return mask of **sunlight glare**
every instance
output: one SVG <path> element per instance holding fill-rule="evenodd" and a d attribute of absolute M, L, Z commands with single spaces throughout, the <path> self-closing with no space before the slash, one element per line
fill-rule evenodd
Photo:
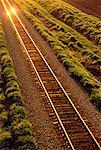
<path fill-rule="evenodd" d="M 16 13 L 15 9 L 13 8 L 11 9 L 12 13 Z"/>
<path fill-rule="evenodd" d="M 11 12 L 7 11 L 7 14 L 10 18 L 10 13 Z"/>

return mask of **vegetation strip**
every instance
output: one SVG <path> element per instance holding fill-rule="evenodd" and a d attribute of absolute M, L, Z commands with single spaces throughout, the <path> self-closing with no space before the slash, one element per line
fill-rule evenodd
<path fill-rule="evenodd" d="M 5 35 L 3 31 L 1 20 L 0 21 L 0 149 L 4 150 L 8 149 L 12 150 L 13 149 L 20 149 L 18 150 L 28 149 L 32 150 L 36 149 L 33 139 L 31 128 L 31 124 L 28 120 L 27 117 L 27 113 L 25 108 L 22 103 L 22 99 L 21 92 L 19 86 L 17 82 L 17 78 L 14 71 L 13 67 L 13 63 L 8 53 L 5 39 Z"/>
<path fill-rule="evenodd" d="M 92 99 L 92 101 L 100 110 L 101 108 L 101 82 L 96 79 L 90 72 L 85 69 L 83 65 L 75 55 L 73 55 L 73 52 L 60 40 L 55 36 L 54 32 L 49 30 L 49 28 L 45 26 L 41 20 L 39 19 L 39 15 L 38 17 L 34 15 L 33 14 L 27 6 L 29 6 L 29 2 L 25 0 L 24 2 L 21 0 L 17 0 L 19 1 L 16 1 L 19 5 L 23 11 L 25 15 L 32 23 L 34 27 L 38 30 L 41 35 L 49 44 L 57 56 L 67 69 L 73 77 L 80 81 L 82 84 L 87 90 L 89 94 Z M 100 56 L 97 57 L 99 57 L 97 61 L 98 61 L 97 63 L 101 64 L 100 63 Z M 56 32 L 57 30 L 57 25 L 56 27 Z M 32 1 L 30 0 L 32 4 L 33 5 Z M 95 60 L 96 61 L 96 58 L 94 58 Z M 63 29 L 62 27 L 61 29 Z M 37 13 L 37 10 L 36 11 Z M 86 53 L 87 55 L 87 52 Z"/>
<path fill-rule="evenodd" d="M 51 35 L 52 35 L 64 44 L 64 47 L 68 46 L 66 47 L 70 49 L 71 49 L 71 54 L 76 56 L 78 59 L 84 66 L 87 69 L 94 75 L 98 77 L 96 78 L 101 80 L 100 75 L 101 75 L 101 71 L 100 67 L 101 63 L 101 53 L 100 48 L 98 48 L 95 46 L 90 42 L 84 38 L 82 38 L 82 36 L 69 27 L 68 27 L 62 23 L 58 21 L 49 14 L 48 12 L 35 2 L 26 0 L 21 4 L 24 5 L 26 4 L 26 8 L 44 24 L 44 26 L 48 28 L 48 32 L 49 30 Z"/>
<path fill-rule="evenodd" d="M 49 12 L 55 17 L 60 20 L 64 22 L 68 25 L 72 26 L 73 28 L 81 33 L 89 39 L 93 41 L 94 41 L 94 43 L 100 46 L 101 46 L 101 21 L 100 19 L 90 15 L 88 15 L 85 13 L 84 13 L 78 9 L 67 3 L 62 1 L 63 0 L 50 0 L 52 1 L 44 0 L 33 0 L 36 1 L 44 7 Z"/>

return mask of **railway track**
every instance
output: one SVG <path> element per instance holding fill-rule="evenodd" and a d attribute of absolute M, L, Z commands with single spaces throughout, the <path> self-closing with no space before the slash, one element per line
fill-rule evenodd
<path fill-rule="evenodd" d="M 48 109 L 52 117 L 55 118 L 54 125 L 55 123 L 56 128 L 58 128 L 61 138 L 63 138 L 63 145 L 64 145 L 66 149 L 79 150 L 101 150 L 100 144 L 98 142 L 95 138 L 93 134 L 90 130 L 86 123 L 83 119 L 81 115 L 78 111 L 77 109 L 70 98 L 60 82 L 48 64 L 41 52 L 36 45 L 26 29 L 14 10 L 10 4 L 8 0 L 1 0 L 2 4 L 9 16 L 11 22 L 14 28 L 27 55 L 37 77 L 43 90 L 41 96 L 42 96 L 46 95 L 48 100 L 47 105 L 49 105 Z M 11 9 L 13 13 L 10 13 Z"/>

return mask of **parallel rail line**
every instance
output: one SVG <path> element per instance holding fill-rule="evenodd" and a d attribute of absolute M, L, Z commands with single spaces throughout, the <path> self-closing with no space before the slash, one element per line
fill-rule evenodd
<path fill-rule="evenodd" d="M 86 123 L 70 98 L 60 82 L 54 73 L 44 57 L 39 49 L 31 37 L 27 30 L 24 26 L 22 22 L 12 7 L 8 0 L 1 0 L 2 3 L 5 10 L 8 14 L 11 22 L 18 36 L 23 47 L 36 74 L 40 82 L 40 83 L 44 90 L 45 94 L 47 97 L 53 111 L 52 115 L 56 115 L 56 117 L 58 121 L 59 126 L 61 126 L 61 130 L 62 130 L 64 135 L 66 139 L 65 143 L 66 143 L 66 141 L 69 146 L 69 149 L 76 150 L 101 150 L 101 148 L 99 142 L 98 142 Z M 13 14 L 10 14 L 9 12 L 12 8 Z M 68 146 L 67 145 L 67 147 L 68 150 Z"/>

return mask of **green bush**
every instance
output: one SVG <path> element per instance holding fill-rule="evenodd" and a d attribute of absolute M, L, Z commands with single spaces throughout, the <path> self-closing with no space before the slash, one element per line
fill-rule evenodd
<path fill-rule="evenodd" d="M 5 108 L 3 104 L 0 104 L 0 114 L 2 112 L 4 108 Z"/>
<path fill-rule="evenodd" d="M 7 95 L 12 92 L 16 92 L 16 91 L 20 92 L 20 88 L 19 90 L 18 86 L 14 86 L 12 85 L 11 87 L 7 87 L 5 91 L 5 95 Z"/>
<path fill-rule="evenodd" d="M 32 134 L 31 131 L 32 126 L 31 125 L 29 121 L 24 119 L 22 119 L 22 121 L 17 124 L 13 125 L 12 129 L 12 133 L 15 137 L 18 136 L 22 136 L 31 135 Z"/>
<path fill-rule="evenodd" d="M 15 91 L 11 92 L 6 95 L 7 99 L 7 103 L 10 105 L 14 103 L 17 103 L 22 104 L 22 97 L 20 92 L 18 91 Z"/>
<path fill-rule="evenodd" d="M 16 144 L 15 148 L 19 149 L 20 150 L 26 149 L 27 150 L 35 150 L 36 148 L 34 143 L 33 140 L 32 136 L 27 135 L 25 136 L 19 136 L 17 140 L 16 139 Z"/>
<path fill-rule="evenodd" d="M 6 44 L 7 44 L 3 36 L 2 35 L 2 40 L 0 37 L 0 48 L 5 47 L 6 48 L 7 47 Z"/>
<path fill-rule="evenodd" d="M 0 50 L 0 54 L 1 58 L 3 55 L 7 55 L 8 53 L 7 48 L 5 47 L 1 47 Z"/>
<path fill-rule="evenodd" d="M 0 104 L 5 104 L 6 100 L 6 98 L 3 91 L 2 93 L 1 91 L 0 96 Z"/>
<path fill-rule="evenodd" d="M 10 80 L 10 81 L 6 83 L 5 88 L 6 86 L 6 89 L 10 87 L 13 87 L 18 89 L 19 90 L 20 90 L 19 86 L 17 82 L 18 81 L 12 80 Z"/>
<path fill-rule="evenodd" d="M 18 131 L 24 129 L 24 128 L 28 128 L 31 129 L 32 127 L 31 123 L 27 120 L 25 119 L 24 118 L 21 122 L 13 126 L 12 131 L 14 134 L 14 131 Z"/>
<path fill-rule="evenodd" d="M 91 91 L 91 93 L 94 88 L 99 88 L 101 86 L 97 81 L 96 79 L 95 81 L 93 77 L 93 80 L 89 74 L 88 75 L 88 76 L 83 75 L 81 82 L 82 84 L 83 82 L 84 87 L 86 87 L 88 91 Z"/>
<path fill-rule="evenodd" d="M 11 62 L 6 62 L 2 64 L 2 70 L 6 69 L 4 68 L 9 68 L 13 67 Z"/>
<path fill-rule="evenodd" d="M 1 65 L 5 65 L 10 64 L 12 67 L 12 62 L 11 57 L 7 54 L 9 53 L 2 55 L 1 60 Z M 6 51 L 7 51 L 7 50 L 6 49 Z"/>
<path fill-rule="evenodd" d="M 95 104 L 100 111 L 101 109 L 101 86 L 100 88 L 96 88 L 98 89 L 94 88 L 93 91 L 90 96 L 91 96 L 91 102 Z"/>
<path fill-rule="evenodd" d="M 16 103 L 15 103 L 11 105 L 9 109 L 9 120 L 12 125 L 13 125 L 17 123 L 22 121 L 22 119 L 25 119 L 27 114 L 27 112 L 24 107 L 19 105 Z"/>
<path fill-rule="evenodd" d="M 8 112 L 6 111 L 2 111 L 2 113 L 0 115 L 0 125 L 5 126 L 7 127 L 8 125 Z"/>
<path fill-rule="evenodd" d="M 4 81 L 2 77 L 0 75 L 0 90 L 1 92 L 4 86 Z M 0 71 L 1 71 L 1 70 L 0 69 Z"/>
<path fill-rule="evenodd" d="M 13 126 L 12 129 L 12 133 L 13 137 L 15 140 L 15 148 L 21 149 L 25 148 L 27 150 L 28 149 L 32 150 L 36 149 L 35 146 L 34 141 L 33 143 L 33 138 L 31 134 L 32 134 L 31 131 L 32 126 L 29 121 L 24 119 L 25 120 L 23 120 L 19 123 Z"/>
<path fill-rule="evenodd" d="M 7 67 L 3 69 L 2 72 L 3 77 L 6 81 L 7 82 L 10 80 L 17 80 L 17 78 L 13 69 L 14 68 L 12 68 Z"/>
<path fill-rule="evenodd" d="M 29 142 L 31 143 L 24 144 L 23 146 L 18 146 L 18 149 L 21 150 L 36 150 L 36 147 L 33 142 Z"/>
<path fill-rule="evenodd" d="M 12 134 L 8 131 L 3 130 L 5 129 L 0 128 L 0 149 L 3 150 L 10 150 L 10 148 L 12 144 Z"/>

